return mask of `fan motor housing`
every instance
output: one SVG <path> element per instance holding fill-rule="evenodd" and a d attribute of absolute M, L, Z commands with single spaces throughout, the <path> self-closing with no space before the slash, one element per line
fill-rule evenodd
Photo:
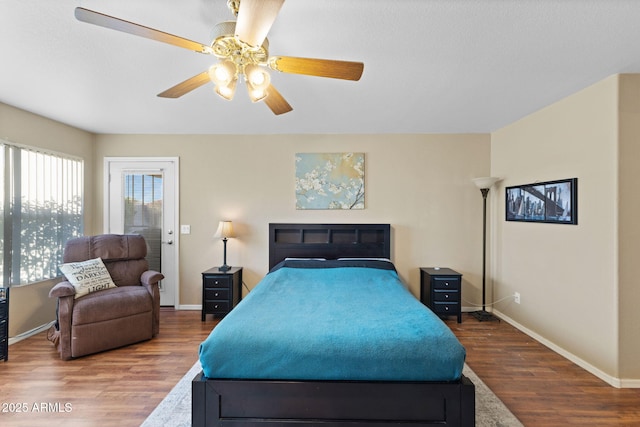
<path fill-rule="evenodd" d="M 235 36 L 235 21 L 226 21 L 216 24 L 211 33 L 211 46 L 216 57 L 223 59 L 229 59 L 239 65 L 249 63 L 266 65 L 269 57 L 268 50 L 269 41 L 266 38 L 262 45 L 258 47 L 251 46 L 238 40 Z"/>

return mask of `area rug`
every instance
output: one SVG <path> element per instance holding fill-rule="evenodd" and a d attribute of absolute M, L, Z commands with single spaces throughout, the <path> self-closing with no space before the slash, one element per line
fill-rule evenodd
<path fill-rule="evenodd" d="M 154 410 L 144 422 L 141 427 L 191 427 L 191 380 L 202 370 L 198 360 L 193 366 Z M 463 372 L 475 385 L 476 411 L 476 427 L 517 427 L 522 425 L 503 403 L 465 363 Z"/>

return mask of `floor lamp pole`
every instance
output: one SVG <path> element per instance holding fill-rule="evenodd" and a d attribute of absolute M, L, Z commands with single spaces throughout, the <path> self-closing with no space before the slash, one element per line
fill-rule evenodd
<path fill-rule="evenodd" d="M 486 226 L 487 198 L 490 188 L 480 188 L 483 199 L 483 237 L 482 242 L 483 246 L 482 251 L 482 310 L 470 313 L 479 321 L 498 320 L 493 314 L 486 311 Z"/>
<path fill-rule="evenodd" d="M 482 264 L 483 262 L 482 271 L 482 310 L 486 313 L 485 305 L 486 307 L 486 207 L 487 197 L 489 190 L 488 188 L 486 189 L 481 189 L 483 200 L 483 248 Z"/>

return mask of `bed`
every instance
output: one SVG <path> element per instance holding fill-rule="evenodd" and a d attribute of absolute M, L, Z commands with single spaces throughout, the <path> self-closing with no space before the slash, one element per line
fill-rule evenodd
<path fill-rule="evenodd" d="M 200 348 L 203 371 L 192 380 L 192 426 L 310 426 L 397 425 L 436 426 L 473 426 L 475 422 L 475 395 L 473 383 L 461 374 L 465 351 L 448 328 L 403 287 L 390 260 L 390 226 L 386 224 L 269 224 L 270 272 L 238 306 L 221 321 Z M 274 348 L 275 340 L 285 347 Z"/>

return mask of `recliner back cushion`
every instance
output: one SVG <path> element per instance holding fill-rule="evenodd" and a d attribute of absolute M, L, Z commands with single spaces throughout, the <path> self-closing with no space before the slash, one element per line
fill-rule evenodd
<path fill-rule="evenodd" d="M 108 261 L 104 263 L 106 267 L 117 286 L 133 286 L 140 285 L 140 279 L 143 272 L 148 270 L 148 262 L 143 259 L 138 259 L 134 260 L 130 260 L 110 262 Z"/>
<path fill-rule="evenodd" d="M 62 260 L 66 263 L 84 261 L 88 259 L 98 258 L 102 259 L 114 282 L 118 286 L 129 286 L 140 285 L 140 275 L 148 269 L 148 262 L 145 258 L 147 253 L 147 247 L 143 236 L 137 235 L 123 235 L 107 234 L 95 236 L 87 236 L 71 239 L 66 244 Z"/>

